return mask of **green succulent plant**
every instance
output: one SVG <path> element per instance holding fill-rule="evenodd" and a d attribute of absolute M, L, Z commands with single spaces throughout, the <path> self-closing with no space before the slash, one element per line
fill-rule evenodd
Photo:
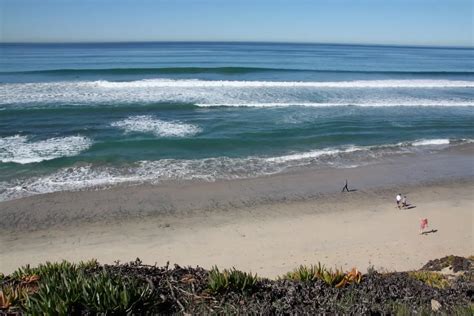
<path fill-rule="evenodd" d="M 423 282 L 428 285 L 432 287 L 440 288 L 444 288 L 448 286 L 449 282 L 446 278 L 446 277 L 439 273 L 430 271 L 413 271 L 408 273 L 409 276 L 413 278 Z"/>
<path fill-rule="evenodd" d="M 242 293 L 252 291 L 255 287 L 257 283 L 258 279 L 257 274 L 248 273 L 237 270 L 233 268 L 229 270 L 226 269 L 221 272 L 216 266 L 211 269 L 209 273 L 209 279 L 208 284 L 211 291 L 215 293 L 222 292 L 228 290 L 233 290 L 238 291 Z"/>
<path fill-rule="evenodd" d="M 301 281 L 305 282 L 312 281 L 316 280 L 316 279 L 323 268 L 321 265 L 316 266 L 312 265 L 310 266 L 300 265 L 299 267 L 294 270 L 287 273 L 283 276 L 279 278 L 282 279 L 287 279 L 297 281 Z"/>
<path fill-rule="evenodd" d="M 278 279 L 287 279 L 297 281 L 310 282 L 319 279 L 332 286 L 340 287 L 348 283 L 360 283 L 361 278 L 361 274 L 358 270 L 354 268 L 350 271 L 345 274 L 342 269 L 334 269 L 336 270 L 329 269 L 319 263 L 316 265 L 311 265 L 309 266 L 301 265 L 293 271 L 289 272 Z"/>

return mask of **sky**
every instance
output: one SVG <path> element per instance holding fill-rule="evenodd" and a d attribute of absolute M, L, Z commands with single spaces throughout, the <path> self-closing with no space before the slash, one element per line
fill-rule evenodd
<path fill-rule="evenodd" d="M 252 41 L 340 43 L 455 46 L 474 46 L 473 36 L 474 0 L 0 0 L 0 42 L 110 42 L 133 41 Z"/>

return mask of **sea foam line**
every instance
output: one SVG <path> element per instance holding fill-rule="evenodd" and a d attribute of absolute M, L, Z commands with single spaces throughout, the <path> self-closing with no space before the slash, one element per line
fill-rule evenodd
<path fill-rule="evenodd" d="M 411 143 L 412 146 L 421 146 L 438 145 L 446 145 L 450 144 L 450 140 L 448 139 L 423 139 Z"/>
<path fill-rule="evenodd" d="M 61 106 L 61 104 L 94 106 L 100 104 L 162 103 L 198 104 L 200 106 L 247 106 L 262 107 L 299 105 L 306 106 L 328 106 L 349 105 L 372 106 L 396 105 L 433 106 L 473 106 L 472 90 L 464 91 L 460 94 L 444 88 L 474 88 L 474 81 L 424 80 L 390 80 L 331 82 L 284 82 L 262 81 L 219 81 L 153 79 L 127 82 L 94 81 L 0 84 L 0 104 L 9 107 L 16 107 L 21 104 L 32 106 Z M 395 88 L 425 88 L 413 93 L 402 93 Z M 434 95 L 426 88 L 439 88 Z"/>
<path fill-rule="evenodd" d="M 445 139 L 420 139 L 393 144 L 362 146 L 353 145 L 320 149 L 303 152 L 296 152 L 273 157 L 252 156 L 237 158 L 223 157 L 213 157 L 201 159 L 163 159 L 155 161 L 140 161 L 125 167 L 83 165 L 64 168 L 45 176 L 22 179 L 17 179 L 11 182 L 0 182 L 0 201 L 14 199 L 31 195 L 69 190 L 71 191 L 94 188 L 101 188 L 126 183 L 132 184 L 141 183 L 149 183 L 156 184 L 166 180 L 193 180 L 214 181 L 220 179 L 230 179 L 249 178 L 280 173 L 290 168 L 306 166 L 314 163 L 326 166 L 345 168 L 367 163 L 371 159 L 377 160 L 386 155 L 415 152 L 421 147 L 429 146 L 442 148 L 452 143 L 456 144 L 471 143 L 472 139 L 455 140 Z"/>
<path fill-rule="evenodd" d="M 111 126 L 120 128 L 124 130 L 128 133 L 133 132 L 150 133 L 162 137 L 183 137 L 192 136 L 202 131 L 197 125 L 183 123 L 179 121 L 164 121 L 148 115 L 143 115 L 141 116 L 133 116 L 117 122 L 113 122 Z"/>
<path fill-rule="evenodd" d="M 90 82 L 98 87 L 111 89 L 126 88 L 175 87 L 180 88 L 204 88 L 209 87 L 213 88 L 217 87 L 242 88 L 297 88 L 301 87 L 305 88 L 474 88 L 474 81 L 452 80 L 373 80 L 340 81 L 330 82 L 278 81 L 238 81 L 216 80 L 213 81 L 193 79 L 176 80 L 168 79 L 144 79 L 142 80 L 123 82 L 101 81 Z"/>
<path fill-rule="evenodd" d="M 358 102 L 348 103 L 336 103 L 314 102 L 272 102 L 264 103 L 266 102 L 256 103 L 200 103 L 194 104 L 198 107 L 208 108 L 215 107 L 259 107 L 263 108 L 278 107 L 289 107 L 293 106 L 308 107 L 332 107 L 339 106 L 343 107 L 346 106 L 369 107 L 385 107 L 408 106 L 424 106 L 428 107 L 439 106 L 448 106 L 457 107 L 474 106 L 474 102 L 469 101 L 461 102 L 446 100 L 433 101 L 431 100 L 416 100 L 411 101 L 383 100 L 376 102 L 366 102 L 362 103 Z"/>

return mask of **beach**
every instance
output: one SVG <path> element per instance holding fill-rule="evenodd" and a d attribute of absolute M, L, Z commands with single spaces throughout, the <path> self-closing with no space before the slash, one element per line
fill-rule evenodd
<path fill-rule="evenodd" d="M 307 168 L 298 171 L 251 179 L 209 182 L 173 182 L 166 184 L 117 187 L 105 190 L 91 190 L 45 194 L 0 203 L 1 228 L 0 239 L 0 271 L 8 273 L 22 265 L 63 259 L 77 261 L 95 258 L 102 263 L 125 262 L 139 258 L 145 263 L 163 265 L 167 262 L 209 268 L 213 266 L 232 267 L 274 278 L 302 264 L 314 264 L 318 262 L 347 270 L 355 266 L 364 272 L 370 266 L 388 271 L 417 269 L 429 260 L 451 254 L 469 257 L 473 252 L 473 191 L 472 144 L 439 153 L 401 156 L 362 167 L 324 170 Z M 406 195 L 413 208 L 400 210 L 394 206 L 397 192 Z M 419 218 L 428 218 L 430 234 L 419 235 Z M 352 192 L 340 193 L 346 179 Z"/>

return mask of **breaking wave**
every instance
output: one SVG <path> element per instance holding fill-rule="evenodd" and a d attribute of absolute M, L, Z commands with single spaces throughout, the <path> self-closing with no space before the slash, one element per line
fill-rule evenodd
<path fill-rule="evenodd" d="M 307 107 L 322 107 L 345 106 L 371 107 L 410 106 L 418 106 L 435 107 L 440 106 L 457 107 L 474 106 L 474 101 L 466 101 L 462 102 L 449 100 L 433 100 L 415 99 L 411 100 L 409 99 L 405 100 L 388 100 L 370 101 L 362 103 L 355 102 L 343 103 L 306 102 L 298 103 L 297 102 L 287 103 L 219 103 L 211 104 L 199 103 L 195 106 L 205 108 L 220 107 L 254 107 L 258 108 L 283 107 L 290 107 L 294 106 Z"/>
<path fill-rule="evenodd" d="M 87 149 L 91 146 L 92 142 L 90 139 L 82 136 L 58 137 L 34 142 L 29 142 L 28 137 L 17 135 L 15 136 L 0 138 L 0 162 L 7 163 L 11 162 L 21 164 L 25 164 L 38 162 L 55 159 L 57 158 L 74 156 Z"/>
<path fill-rule="evenodd" d="M 292 88 L 296 87 L 309 88 L 474 88 L 474 81 L 452 80 L 373 80 L 337 81 L 333 82 L 323 81 L 308 82 L 302 81 L 250 81 L 206 80 L 188 79 L 182 80 L 160 79 L 146 79 L 142 80 L 124 82 L 102 81 L 96 81 L 91 83 L 103 88 L 127 88 L 168 87 L 191 88 L 195 87 L 202 88 L 208 87 L 235 88 Z"/>
<path fill-rule="evenodd" d="M 0 84 L 0 105 L 17 107 L 23 105 L 41 106 L 48 105 L 80 105 L 93 106 L 98 104 L 163 103 L 174 103 L 197 104 L 201 106 L 283 106 L 296 105 L 319 106 L 344 105 L 394 106 L 399 105 L 470 106 L 474 104 L 470 91 L 474 88 L 474 81 L 452 80 L 366 80 L 323 82 L 277 81 L 225 81 L 151 79 L 124 82 L 104 81 L 93 81 L 26 83 L 18 83 Z"/>

